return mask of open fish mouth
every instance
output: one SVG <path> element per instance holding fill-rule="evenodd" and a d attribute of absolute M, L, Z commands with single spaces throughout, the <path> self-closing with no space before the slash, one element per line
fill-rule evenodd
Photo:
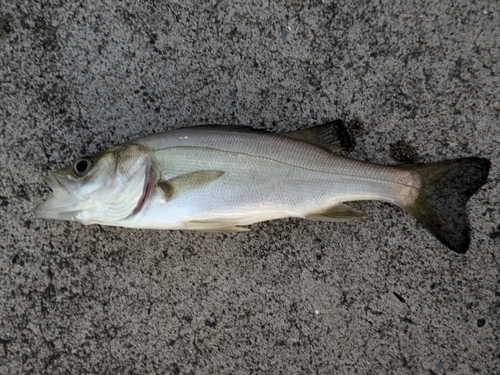
<path fill-rule="evenodd" d="M 53 192 L 51 196 L 45 201 L 37 205 L 34 211 L 35 217 L 47 219 L 70 220 L 75 220 L 75 216 L 81 211 L 76 209 L 78 203 L 78 199 L 74 195 L 70 194 L 66 186 L 59 180 L 55 174 L 51 174 L 44 177 L 44 181 L 49 185 Z"/>
<path fill-rule="evenodd" d="M 54 173 L 51 174 L 43 177 L 44 180 L 49 186 L 52 190 L 54 195 L 60 195 L 61 193 L 70 194 L 67 188 L 57 177 Z"/>

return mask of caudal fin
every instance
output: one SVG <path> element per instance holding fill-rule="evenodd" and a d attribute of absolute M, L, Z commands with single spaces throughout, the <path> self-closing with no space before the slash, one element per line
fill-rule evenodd
<path fill-rule="evenodd" d="M 454 251 L 462 254 L 466 252 L 470 243 L 470 231 L 468 218 L 466 210 L 466 204 L 468 200 L 487 180 L 490 164 L 488 159 L 473 157 L 426 164 L 405 165 L 400 167 L 418 175 L 422 184 L 418 196 L 412 205 L 403 208 L 410 213 L 421 222 L 444 244 Z"/>

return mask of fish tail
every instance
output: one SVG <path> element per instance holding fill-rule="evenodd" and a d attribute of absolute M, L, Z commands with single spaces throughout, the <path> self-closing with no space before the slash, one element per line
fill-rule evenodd
<path fill-rule="evenodd" d="M 454 251 L 462 254 L 466 252 L 470 243 L 470 228 L 466 210 L 466 204 L 469 198 L 474 194 L 486 183 L 490 166 L 490 160 L 482 158 L 473 157 L 426 164 L 418 164 L 398 166 L 418 176 L 421 184 L 418 195 L 412 203 L 403 207 L 426 227 L 444 244 Z"/>

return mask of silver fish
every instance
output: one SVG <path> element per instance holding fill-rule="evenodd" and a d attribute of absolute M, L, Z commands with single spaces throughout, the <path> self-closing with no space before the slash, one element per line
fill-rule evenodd
<path fill-rule="evenodd" d="M 456 252 L 465 253 L 470 243 L 469 225 L 465 205 L 468 199 L 487 181 L 490 162 L 482 158 L 466 158 L 427 164 L 385 166 L 342 157 L 337 154 L 350 140 L 341 120 L 331 123 L 293 132 L 277 134 L 236 126 L 212 126 L 185 128 L 139 138 L 92 156 L 83 156 L 67 167 L 54 172 L 45 178 L 54 195 L 36 207 L 35 215 L 39 218 L 79 221 L 84 224 L 99 224 L 134 228 L 199 230 L 204 231 L 244 231 L 246 225 L 269 220 L 291 217 L 334 222 L 348 221 L 364 217 L 363 213 L 345 204 L 349 201 L 376 200 L 392 203 L 407 211 L 419 220 L 444 244 Z"/>

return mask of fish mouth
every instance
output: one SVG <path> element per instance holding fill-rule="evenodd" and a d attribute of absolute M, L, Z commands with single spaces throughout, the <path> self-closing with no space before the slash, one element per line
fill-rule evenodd
<path fill-rule="evenodd" d="M 54 195 L 60 192 L 64 192 L 69 195 L 69 192 L 66 186 L 59 180 L 55 174 L 49 174 L 51 175 L 44 176 L 43 179 L 49 186 L 52 190 Z"/>
<path fill-rule="evenodd" d="M 68 188 L 59 180 L 55 174 L 50 174 L 43 178 L 52 190 L 53 194 L 45 201 L 37 205 L 34 211 L 34 217 L 46 219 L 67 220 L 75 220 L 75 216 L 81 211 L 73 209 L 78 205 L 78 200 L 74 195 L 70 194 Z"/>

